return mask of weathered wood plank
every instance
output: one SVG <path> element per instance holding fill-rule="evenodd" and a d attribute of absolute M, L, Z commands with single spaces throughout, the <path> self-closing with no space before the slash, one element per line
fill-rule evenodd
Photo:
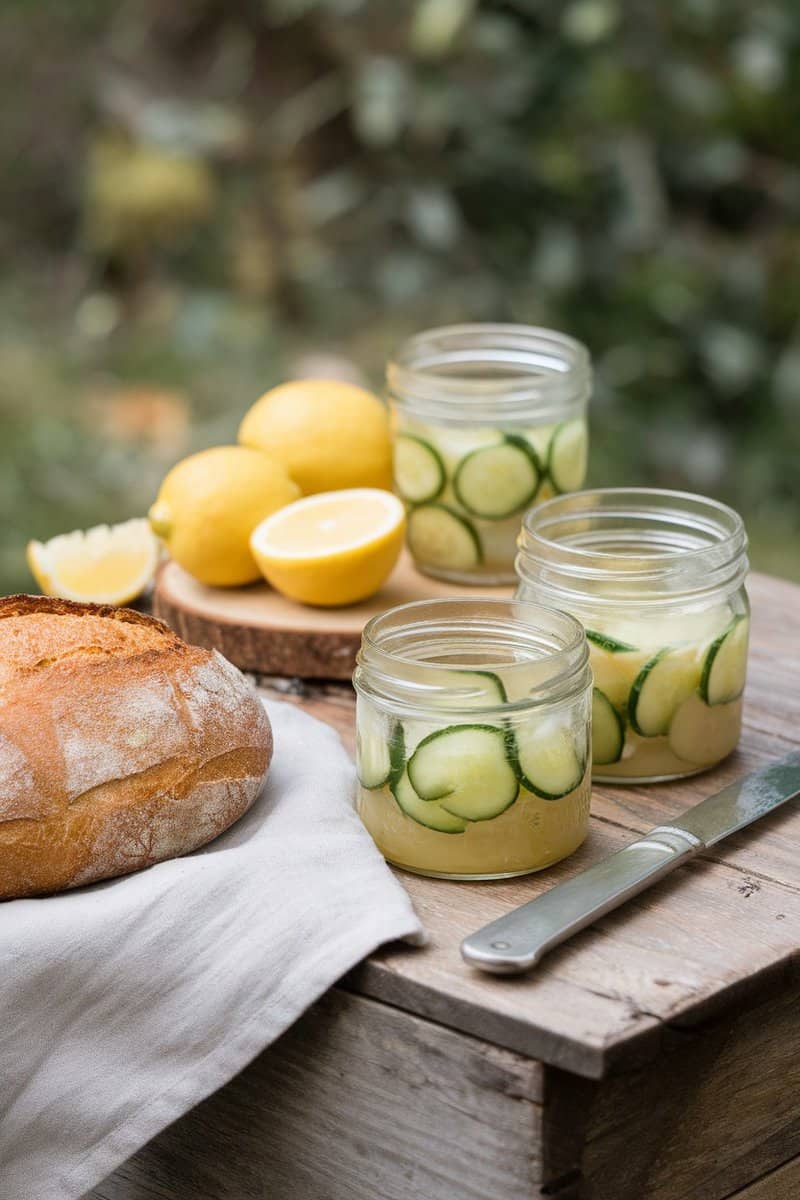
<path fill-rule="evenodd" d="M 542 1070 L 539 1064 L 371 1001 L 334 990 L 228 1085 L 173 1124 L 84 1199 L 89 1200 L 352 1200 L 484 1200 L 488 1195 L 509 1200 L 530 1200 L 539 1191 L 540 1169 Z"/>
<path fill-rule="evenodd" d="M 642 1070 L 603 1081 L 588 1092 L 586 1083 L 551 1072 L 545 1090 L 550 1140 L 544 1148 L 546 1178 L 572 1168 L 579 1170 L 586 1196 L 600 1200 L 721 1200 L 800 1152 L 800 1023 L 797 1018 L 800 986 L 776 996 L 735 1018 L 708 1024 L 690 1034 L 660 1059 L 657 1069 Z M 570 1110 L 582 1114 L 579 1123 L 570 1118 Z M 573 1153 L 569 1152 L 569 1137 L 574 1139 Z M 563 1125 L 556 1128 L 557 1113 Z"/>
<path fill-rule="evenodd" d="M 422 953 L 391 945 L 373 956 L 351 976 L 354 988 L 577 1072 L 591 1076 L 655 1055 L 670 1025 L 699 1019 L 743 996 L 746 989 L 789 972 L 797 957 L 797 931 L 800 927 L 800 897 L 766 880 L 757 892 L 741 891 L 741 876 L 722 865 L 698 862 L 689 866 L 548 956 L 543 968 L 524 979 L 497 981 L 466 968 L 457 952 L 461 938 L 483 921 L 499 915 L 521 899 L 517 885 L 496 884 L 477 899 L 471 885 L 440 883 L 437 889 L 414 877 L 402 878 L 432 940 Z M 585 862 L 604 855 L 627 839 L 603 829 L 581 856 Z M 535 894 L 542 886 L 536 883 L 527 894 Z"/>
<path fill-rule="evenodd" d="M 490 1195 L 497 1200 L 527 1200 L 547 1196 L 563 1200 L 722 1200 L 800 1151 L 800 1027 L 796 1019 L 800 988 L 738 1016 L 683 1035 L 653 1068 L 594 1082 L 553 1069 L 364 998 L 333 992 L 232 1082 L 165 1131 L 84 1200 L 268 1200 L 420 1200 L 471 1200 Z M 759 1200 L 780 1197 L 778 1173 Z"/>
<path fill-rule="evenodd" d="M 509 1047 L 590 1076 L 655 1054 L 668 1025 L 694 1022 L 792 970 L 797 961 L 800 921 L 800 806 L 794 803 L 724 843 L 549 957 L 544 968 L 530 980 L 500 981 L 466 970 L 457 949 L 463 935 L 625 844 L 634 835 L 672 817 L 733 778 L 800 744 L 800 587 L 756 576 L 753 580 L 753 643 L 742 746 L 735 756 L 715 770 L 682 783 L 645 787 L 594 787 L 592 832 L 585 846 L 566 863 L 538 877 L 492 884 L 453 884 L 400 874 L 433 938 L 424 951 L 393 946 L 375 955 L 352 976 L 348 986 Z M 304 689 L 294 700 L 340 729 L 346 744 L 353 747 L 352 695 L 344 688 Z"/>
<path fill-rule="evenodd" d="M 800 1195 L 800 1158 L 796 1158 L 731 1196 L 726 1200 L 796 1200 Z"/>

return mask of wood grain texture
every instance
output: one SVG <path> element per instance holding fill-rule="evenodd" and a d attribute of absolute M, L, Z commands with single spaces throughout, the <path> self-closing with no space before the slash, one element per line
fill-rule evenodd
<path fill-rule="evenodd" d="M 755 1007 L 683 1034 L 657 1065 L 594 1083 L 559 1072 L 547 1072 L 543 1154 L 545 1182 L 577 1174 L 582 1182 L 578 1194 L 604 1200 L 721 1200 L 800 1152 L 800 987 L 781 993 Z"/>
<path fill-rule="evenodd" d="M 162 568 L 156 582 L 153 600 L 153 612 L 189 642 L 208 648 L 216 648 L 241 669 L 277 675 L 317 679 L 350 680 L 364 625 L 370 618 L 394 606 L 412 601 L 461 595 L 511 596 L 513 588 L 462 588 L 423 576 L 415 570 L 408 553 L 404 553 L 390 579 L 375 596 L 360 604 L 341 608 L 313 608 L 296 604 L 264 584 L 244 588 L 226 589 L 205 587 L 171 561 Z"/>
<path fill-rule="evenodd" d="M 334 989 L 272 1047 L 225 1087 L 177 1121 L 84 1199 L 94 1200 L 340 1200 L 484 1200 L 488 1195 L 508 1200 L 528 1200 L 539 1192 L 542 1070 L 538 1064 L 383 1006 Z"/>
<path fill-rule="evenodd" d="M 726 1200 L 797 1200 L 800 1195 L 800 1158 L 796 1158 L 756 1181 Z"/>
<path fill-rule="evenodd" d="M 754 625 L 741 748 L 718 768 L 683 782 L 642 787 L 595 786 L 590 838 L 570 860 L 538 876 L 494 883 L 450 883 L 399 873 L 432 937 L 426 949 L 391 946 L 370 957 L 347 981 L 352 989 L 591 1078 L 651 1059 L 676 1030 L 756 997 L 760 988 L 795 977 L 800 964 L 800 808 L 796 801 L 720 845 L 548 956 L 543 967 L 528 978 L 497 980 L 465 967 L 457 950 L 462 936 L 610 853 L 660 821 L 665 821 L 737 776 L 800 745 L 800 587 L 754 575 L 751 584 Z M 353 698 L 347 688 L 266 682 L 273 694 L 300 704 L 337 728 L 350 749 L 353 743 Z"/>
<path fill-rule="evenodd" d="M 749 1195 L 748 1180 L 760 1180 L 750 1200 L 796 1200 L 794 1167 L 776 1169 L 800 1149 L 800 1028 L 796 1020 L 799 991 L 775 996 L 756 1008 L 690 1032 L 652 1068 L 594 1081 L 560 1071 L 367 999 L 334 989 L 286 1034 L 225 1087 L 176 1122 L 96 1188 L 84 1200 L 322 1200 L 529 1200 L 716 1200 Z"/>

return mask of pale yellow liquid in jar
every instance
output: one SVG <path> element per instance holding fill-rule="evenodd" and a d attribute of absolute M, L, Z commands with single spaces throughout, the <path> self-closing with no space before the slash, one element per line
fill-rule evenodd
<path fill-rule="evenodd" d="M 703 612 L 672 618 L 659 623 L 616 619 L 612 617 L 584 618 L 588 628 L 636 647 L 632 651 L 611 652 L 590 642 L 590 659 L 595 683 L 621 715 L 625 725 L 623 750 L 618 761 L 609 763 L 595 762 L 593 773 L 596 780 L 652 781 L 687 776 L 709 768 L 733 752 L 739 740 L 742 718 L 742 696 L 724 703 L 710 704 L 701 699 L 700 687 L 705 659 L 712 644 L 729 628 L 734 615 L 728 605 L 718 605 Z M 681 656 L 683 685 L 676 697 L 668 728 L 661 736 L 642 736 L 632 725 L 629 703 L 632 687 L 646 665 L 663 649 Z"/>
<path fill-rule="evenodd" d="M 515 803 L 506 811 L 490 820 L 470 822 L 464 833 L 451 834 L 432 830 L 420 825 L 402 811 L 388 787 L 370 790 L 360 788 L 358 803 L 359 814 L 385 858 L 399 867 L 426 874 L 471 879 L 499 878 L 541 870 L 571 854 L 585 839 L 588 829 L 590 797 L 589 772 L 575 790 L 555 801 L 547 801 L 521 788 Z"/>

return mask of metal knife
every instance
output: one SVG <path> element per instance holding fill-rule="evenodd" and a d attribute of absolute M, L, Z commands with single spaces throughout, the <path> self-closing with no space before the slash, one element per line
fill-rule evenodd
<path fill-rule="evenodd" d="M 523 973 L 536 965 L 545 953 L 645 889 L 688 860 L 800 794 L 800 751 L 795 752 L 734 782 L 689 809 L 669 824 L 661 825 L 608 858 L 466 937 L 461 946 L 463 959 L 484 971 L 497 974 Z"/>

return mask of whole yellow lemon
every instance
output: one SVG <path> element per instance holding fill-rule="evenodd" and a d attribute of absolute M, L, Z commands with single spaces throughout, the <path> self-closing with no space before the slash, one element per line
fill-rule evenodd
<path fill-rule="evenodd" d="M 310 379 L 285 383 L 264 394 L 246 414 L 239 429 L 239 443 L 265 451 L 284 466 L 305 495 L 356 487 L 392 488 L 392 454 L 389 420 L 386 408 L 375 395 L 350 383 Z"/>
<path fill-rule="evenodd" d="M 213 586 L 236 586 L 260 579 L 260 572 L 249 548 L 249 536 L 264 518 L 300 496 L 300 491 L 281 464 L 260 451 L 240 446 L 223 446 L 205 450 L 184 459 L 171 469 L 163 481 L 157 498 L 148 515 L 152 529 L 164 542 L 172 558 L 201 582 Z"/>

